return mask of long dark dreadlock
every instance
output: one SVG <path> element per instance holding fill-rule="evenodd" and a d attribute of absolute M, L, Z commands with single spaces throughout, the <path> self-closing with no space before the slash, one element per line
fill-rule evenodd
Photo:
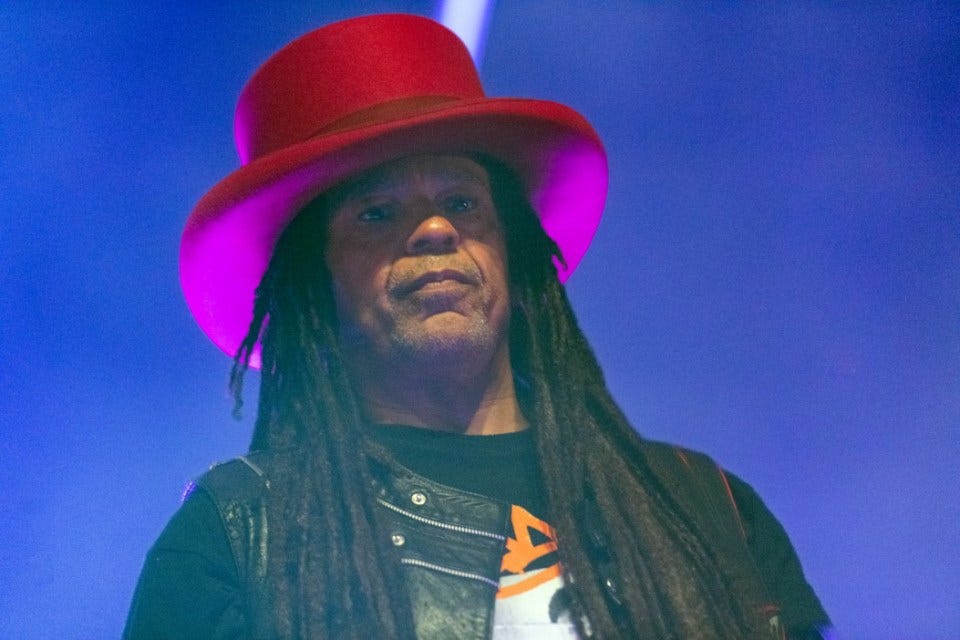
<path fill-rule="evenodd" d="M 637 436 L 607 390 L 600 367 L 578 326 L 552 261 L 561 259 L 556 245 L 545 235 L 514 174 L 495 161 L 484 158 L 506 234 L 511 300 L 510 347 L 519 402 L 535 432 L 540 469 L 572 601 L 573 617 L 581 631 L 602 638 L 749 638 L 759 633 L 750 596 L 738 592 L 703 536 L 645 464 Z M 412 622 L 399 565 L 378 527 L 378 512 L 369 489 L 380 464 L 364 443 L 362 411 L 348 379 L 338 345 L 330 276 L 324 260 L 326 195 L 309 204 L 284 233 L 256 294 L 254 319 L 230 377 L 238 404 L 243 377 L 253 345 L 262 340 L 262 377 L 253 450 L 296 449 L 273 478 L 269 572 L 279 637 L 413 638 Z M 587 519 L 607 534 L 622 603 L 614 607 L 604 593 L 587 531 Z M 597 505 L 590 515 L 571 505 Z"/>

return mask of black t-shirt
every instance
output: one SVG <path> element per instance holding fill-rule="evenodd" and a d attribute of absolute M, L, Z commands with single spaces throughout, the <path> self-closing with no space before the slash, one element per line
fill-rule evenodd
<path fill-rule="evenodd" d="M 465 435 L 399 425 L 377 425 L 369 428 L 368 435 L 392 453 L 397 462 L 414 472 L 441 484 L 511 504 L 521 505 L 533 513 L 543 515 L 545 502 L 537 461 L 532 429 L 511 433 L 492 435 Z"/>
<path fill-rule="evenodd" d="M 399 425 L 376 425 L 368 429 L 368 435 L 388 450 L 399 463 L 415 473 L 447 486 L 481 495 L 512 505 L 506 533 L 508 540 L 501 572 L 501 586 L 494 618 L 495 638 L 499 627 L 513 626 L 503 636 L 520 638 L 513 629 L 521 626 L 534 629 L 537 624 L 558 623 L 548 615 L 551 602 L 563 585 L 554 531 L 546 512 L 546 500 L 538 467 L 533 429 L 494 435 L 467 435 Z"/>

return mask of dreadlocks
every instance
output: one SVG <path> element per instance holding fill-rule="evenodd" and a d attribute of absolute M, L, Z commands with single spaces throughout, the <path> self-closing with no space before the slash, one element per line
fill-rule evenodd
<path fill-rule="evenodd" d="M 547 237 L 513 173 L 492 159 L 480 158 L 490 173 L 494 201 L 505 226 L 511 301 L 510 349 L 518 397 L 523 411 L 534 428 L 539 465 L 567 585 L 572 593 L 572 616 L 582 636 L 666 638 L 748 638 L 758 634 L 749 595 L 737 591 L 702 534 L 644 462 L 638 438 L 608 392 L 599 366 L 576 321 L 553 262 L 563 260 L 556 245 Z M 231 386 L 238 407 L 242 380 L 255 344 L 262 343 L 262 378 L 252 450 L 296 449 L 298 454 L 287 456 L 273 479 L 268 569 L 279 637 L 414 638 L 411 610 L 405 598 L 401 569 L 379 528 L 377 511 L 370 487 L 383 461 L 364 441 L 362 409 L 349 382 L 338 343 L 331 279 L 324 257 L 328 196 L 321 196 L 302 211 L 281 237 L 255 297 L 254 319 L 231 372 Z M 607 555 L 620 592 L 616 602 L 604 591 L 597 566 L 600 553 Z M 608 545 L 599 552 L 589 531 L 602 530 Z"/>

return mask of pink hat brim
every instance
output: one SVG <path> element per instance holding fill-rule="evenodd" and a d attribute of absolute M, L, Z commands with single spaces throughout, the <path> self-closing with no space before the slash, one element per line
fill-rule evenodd
<path fill-rule="evenodd" d="M 499 159 L 517 172 L 547 233 L 558 243 L 567 266 L 558 274 L 563 282 L 581 261 L 599 223 L 607 191 L 607 163 L 603 146 L 590 124 L 574 110 L 554 102 L 511 98 L 484 98 L 451 102 L 409 117 L 361 126 L 314 138 L 257 159 L 224 178 L 198 202 L 188 219 L 180 246 L 180 277 L 188 306 L 205 334 L 228 355 L 234 356 L 248 331 L 252 316 L 254 293 L 268 265 L 275 243 L 286 226 L 307 203 L 340 181 L 379 164 L 408 155 L 423 153 L 484 153 Z M 260 359 L 258 350 L 251 356 L 251 366 L 259 367 Z"/>

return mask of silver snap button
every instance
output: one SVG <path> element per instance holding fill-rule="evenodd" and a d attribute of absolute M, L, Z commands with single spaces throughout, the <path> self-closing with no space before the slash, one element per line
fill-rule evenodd
<path fill-rule="evenodd" d="M 405 536 L 399 533 L 392 533 L 391 538 L 392 544 L 397 547 L 403 546 L 405 543 Z"/>
<path fill-rule="evenodd" d="M 427 501 L 427 497 L 424 493 L 420 492 L 414 492 L 411 496 L 411 501 L 414 505 L 419 506 L 424 505 Z"/>

